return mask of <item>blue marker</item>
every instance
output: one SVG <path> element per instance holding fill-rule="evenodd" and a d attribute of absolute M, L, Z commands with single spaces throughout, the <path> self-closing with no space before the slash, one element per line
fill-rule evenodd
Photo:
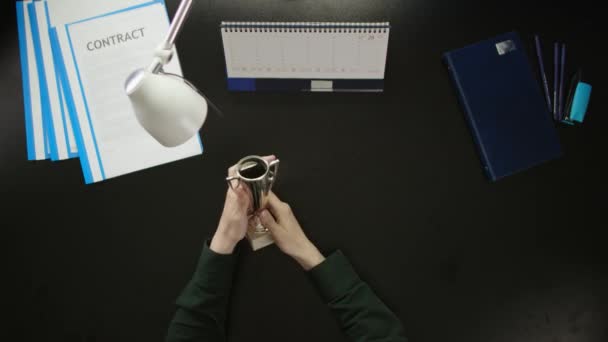
<path fill-rule="evenodd" d="M 541 76 L 544 91 L 549 111 L 550 112 L 552 112 L 552 108 L 551 99 L 549 91 L 548 82 L 545 71 L 543 58 L 542 57 L 542 53 L 540 40 L 538 35 L 535 35 L 536 50 L 538 59 Z"/>
<path fill-rule="evenodd" d="M 566 51 L 566 45 L 562 43 L 561 58 L 561 68 L 560 75 L 559 98 L 559 105 L 558 109 L 559 121 L 563 120 L 564 116 L 563 100 L 563 96 L 565 77 L 565 73 Z"/>
<path fill-rule="evenodd" d="M 558 110 L 558 95 L 559 73 L 559 45 L 558 43 L 554 43 L 554 74 L 553 81 L 554 79 L 553 98 L 553 104 L 554 102 L 553 110 L 553 114 L 554 120 L 558 120 L 557 110 Z"/>

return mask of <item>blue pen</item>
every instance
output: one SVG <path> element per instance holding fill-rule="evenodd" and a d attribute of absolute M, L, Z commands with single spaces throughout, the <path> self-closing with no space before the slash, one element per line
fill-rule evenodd
<path fill-rule="evenodd" d="M 566 45 L 562 43 L 561 58 L 561 68 L 560 75 L 559 98 L 559 106 L 558 110 L 559 120 L 563 120 L 564 116 L 563 99 L 563 91 L 565 79 L 565 73 L 566 51 Z"/>
<path fill-rule="evenodd" d="M 539 65 L 541 76 L 544 91 L 549 112 L 552 112 L 552 107 L 547 78 L 545 71 L 543 58 L 542 57 L 542 53 L 540 40 L 538 35 L 535 35 L 535 39 L 536 49 Z"/>
<path fill-rule="evenodd" d="M 553 94 L 553 104 L 554 102 L 553 110 L 553 114 L 554 120 L 558 120 L 557 113 L 558 101 L 559 67 L 559 47 L 558 43 L 554 43 L 554 75 L 553 79 L 554 83 Z"/>

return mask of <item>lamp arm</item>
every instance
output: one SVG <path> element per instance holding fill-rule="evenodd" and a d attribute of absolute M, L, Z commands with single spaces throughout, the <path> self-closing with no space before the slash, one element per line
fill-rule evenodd
<path fill-rule="evenodd" d="M 173 47 L 176 39 L 180 32 L 183 27 L 192 7 L 193 0 L 182 0 L 171 23 L 167 34 L 165 39 L 158 48 L 161 50 L 171 50 Z M 166 62 L 166 59 L 162 59 L 156 56 L 151 64 L 148 68 L 149 71 L 153 73 L 158 73 Z"/>

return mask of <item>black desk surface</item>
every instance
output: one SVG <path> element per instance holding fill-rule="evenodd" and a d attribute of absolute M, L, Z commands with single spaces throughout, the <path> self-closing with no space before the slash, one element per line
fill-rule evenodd
<path fill-rule="evenodd" d="M 5 282 L 9 285 L 3 313 L 12 317 L 0 340 L 8 340 L 8 334 L 20 333 L 24 340 L 71 341 L 161 341 L 174 310 L 172 303 L 192 273 L 204 240 L 214 233 L 224 199 L 226 168 L 244 155 L 274 153 L 283 161 L 276 192 L 292 205 L 305 230 L 324 252 L 339 248 L 347 254 L 360 273 L 401 318 L 412 341 L 606 341 L 608 337 L 608 254 L 604 237 L 606 205 L 606 114 L 601 105 L 607 85 L 605 55 L 600 51 L 605 40 L 592 4 L 578 3 L 562 8 L 525 0 L 490 2 L 426 0 L 222 1 L 199 0 L 177 44 L 185 75 L 225 111 L 225 119 L 211 117 L 202 130 L 205 155 L 85 187 L 78 160 L 27 162 L 14 4 L 3 1 L 0 96 L 0 180 Z M 582 65 L 594 87 L 590 111 L 583 127 L 559 127 L 564 157 L 493 184 L 485 179 L 469 132 L 440 58 L 442 52 L 515 29 L 530 43 L 529 53 L 533 57 L 532 33 L 539 31 L 547 43 L 560 38 L 568 44 L 569 70 Z M 227 93 L 219 25 L 220 20 L 303 21 L 390 21 L 392 25 L 386 74 L 386 91 L 382 94 L 297 94 Z M 340 332 L 299 267 L 274 247 L 255 253 L 244 247 L 230 313 L 230 341 L 342 341 Z M 176 11 L 177 1 L 167 1 L 171 15 Z"/>

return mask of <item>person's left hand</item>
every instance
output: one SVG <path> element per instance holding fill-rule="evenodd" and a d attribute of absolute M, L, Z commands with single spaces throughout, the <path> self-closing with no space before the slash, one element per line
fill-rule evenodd
<path fill-rule="evenodd" d="M 249 187 L 239 182 L 232 187 L 228 187 L 222 215 L 217 229 L 210 244 L 210 249 L 215 252 L 221 254 L 231 254 L 239 241 L 243 239 L 247 231 L 250 211 L 251 213 L 252 198 Z M 233 176 L 236 172 L 236 164 L 228 169 L 228 176 Z M 274 155 L 262 157 L 269 162 L 277 159 Z"/>

